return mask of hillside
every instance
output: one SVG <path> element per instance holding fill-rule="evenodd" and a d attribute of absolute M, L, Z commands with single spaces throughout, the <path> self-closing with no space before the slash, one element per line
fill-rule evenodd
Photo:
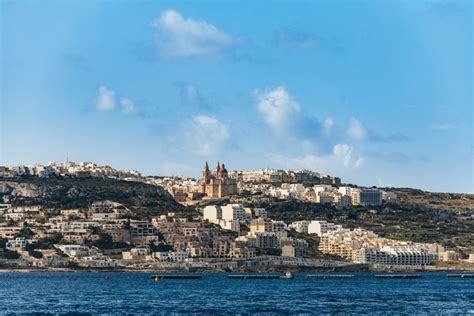
<path fill-rule="evenodd" d="M 330 221 L 348 228 L 355 228 L 360 227 L 373 231 L 382 237 L 420 242 L 437 242 L 446 247 L 455 248 L 464 253 L 474 253 L 474 222 L 471 211 L 458 214 L 451 211 L 435 210 L 425 207 L 387 205 L 369 208 L 356 206 L 343 210 L 339 210 L 332 206 L 305 202 L 288 201 L 284 202 L 263 203 L 255 206 L 267 208 L 268 216 L 276 220 L 283 220 L 288 223 L 295 221 L 317 219 Z"/>
<path fill-rule="evenodd" d="M 7 203 L 14 205 L 42 205 L 50 209 L 87 208 L 93 201 L 110 200 L 121 203 L 131 210 L 139 217 L 163 214 L 172 211 L 183 211 L 183 206 L 176 202 L 172 196 L 161 187 L 139 182 L 124 181 L 107 178 L 80 178 L 58 177 L 47 178 L 23 177 L 24 178 L 0 179 L 0 197 Z"/>
<path fill-rule="evenodd" d="M 441 193 L 429 192 L 416 189 L 406 188 L 382 188 L 386 191 L 396 193 L 402 203 L 402 206 L 409 207 L 416 207 L 428 209 L 460 212 L 467 211 L 474 211 L 474 194 L 446 193 Z"/>

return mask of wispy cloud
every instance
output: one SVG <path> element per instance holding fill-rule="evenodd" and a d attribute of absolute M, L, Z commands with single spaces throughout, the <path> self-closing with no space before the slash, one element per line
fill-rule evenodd
<path fill-rule="evenodd" d="M 310 154 L 299 157 L 292 156 L 292 157 L 279 154 L 273 154 L 269 156 L 270 160 L 286 168 L 308 169 L 313 170 L 319 170 L 324 173 L 333 174 L 339 174 L 342 169 L 352 169 L 361 167 L 364 161 L 364 157 L 360 157 L 354 158 L 354 148 L 346 144 L 335 144 L 331 153 L 324 155 Z"/>
<path fill-rule="evenodd" d="M 440 124 L 434 124 L 429 126 L 430 129 L 437 131 L 443 131 L 455 129 L 458 126 L 456 126 L 452 124 L 446 123 L 442 123 Z"/>
<path fill-rule="evenodd" d="M 99 97 L 97 97 L 95 106 L 99 111 L 108 112 L 114 112 L 116 105 L 116 93 L 114 90 L 110 89 L 103 85 L 98 88 Z M 124 114 L 133 114 L 137 112 L 137 108 L 134 102 L 130 98 L 126 97 L 121 97 L 119 101 L 120 112 Z"/>
<path fill-rule="evenodd" d="M 331 135 L 334 124 L 334 120 L 331 118 L 326 118 L 323 122 L 324 133 L 329 136 L 330 135 Z"/>
<path fill-rule="evenodd" d="M 348 123 L 347 132 L 348 136 L 355 140 L 365 140 L 369 137 L 369 133 L 365 127 L 362 123 L 362 122 L 355 118 L 350 118 Z"/>
<path fill-rule="evenodd" d="M 178 86 L 179 90 L 180 97 L 183 104 L 192 106 L 197 110 L 211 110 L 211 108 L 199 89 L 196 85 L 191 83 L 180 82 L 176 84 Z"/>
<path fill-rule="evenodd" d="M 208 22 L 185 18 L 178 12 L 174 10 L 166 10 L 158 17 L 154 19 L 151 25 L 156 31 L 155 36 L 156 46 L 161 57 L 166 58 L 199 58 L 212 59 L 219 58 L 225 49 L 231 47 L 234 43 L 234 39 L 229 35 Z"/>
<path fill-rule="evenodd" d="M 469 3 L 467 0 L 464 4 L 462 1 L 431 1 L 433 2 L 428 2 L 430 6 L 428 10 L 437 15 L 443 18 L 459 19 L 468 17 L 467 13 L 469 9 L 463 5 Z"/>
<path fill-rule="evenodd" d="M 279 133 L 285 132 L 287 130 L 288 126 L 300 110 L 300 106 L 287 92 L 284 87 L 280 86 L 273 89 L 268 89 L 263 91 L 257 90 L 254 92 L 257 102 L 258 109 L 262 115 L 266 123 L 275 131 Z"/>
<path fill-rule="evenodd" d="M 184 144 L 191 153 L 202 156 L 209 156 L 218 154 L 221 150 L 223 145 L 229 140 L 230 134 L 228 127 L 224 124 L 214 117 L 203 115 L 198 115 L 193 117 L 191 122 L 188 123 L 184 129 Z"/>
<path fill-rule="evenodd" d="M 285 49 L 298 48 L 298 49 L 314 47 L 317 44 L 318 40 L 316 36 L 300 31 L 292 30 L 294 29 L 285 28 L 276 32 L 273 40 L 276 47 Z"/>
<path fill-rule="evenodd" d="M 327 119 L 322 123 L 316 117 L 311 114 L 306 112 L 293 96 L 292 97 L 282 85 L 275 88 L 263 90 L 255 90 L 254 94 L 257 108 L 266 124 L 275 136 L 274 141 L 279 142 L 281 146 L 289 147 L 302 150 L 308 153 L 318 150 L 319 153 L 324 152 L 329 152 L 331 149 L 331 142 L 329 141 L 334 123 L 332 119 Z"/>
<path fill-rule="evenodd" d="M 115 91 L 111 90 L 104 86 L 100 86 L 98 89 L 99 96 L 97 97 L 96 104 L 96 108 L 101 111 L 113 111 L 115 107 L 116 102 L 115 99 Z"/>
<path fill-rule="evenodd" d="M 416 155 L 408 153 L 398 151 L 386 150 L 379 150 L 375 151 L 373 150 L 369 150 L 364 153 L 371 158 L 379 159 L 388 162 L 396 164 L 410 163 L 417 162 L 428 162 L 431 160 L 423 154 Z"/>
<path fill-rule="evenodd" d="M 346 133 L 351 139 L 358 141 L 384 142 L 386 143 L 401 142 L 405 142 L 411 140 L 406 136 L 399 132 L 386 135 L 382 135 L 375 132 L 366 128 L 366 126 L 358 119 L 354 117 L 350 118 L 347 126 Z"/>
<path fill-rule="evenodd" d="M 120 100 L 120 102 L 121 112 L 125 114 L 132 114 L 136 112 L 136 107 L 133 101 L 130 99 L 126 97 L 122 97 Z"/>

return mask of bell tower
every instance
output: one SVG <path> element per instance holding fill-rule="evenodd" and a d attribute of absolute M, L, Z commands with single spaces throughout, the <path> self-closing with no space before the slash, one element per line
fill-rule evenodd
<path fill-rule="evenodd" d="M 205 183 L 206 183 L 210 180 L 211 176 L 211 174 L 208 164 L 207 160 L 204 167 L 204 168 L 202 172 L 202 178 Z"/>

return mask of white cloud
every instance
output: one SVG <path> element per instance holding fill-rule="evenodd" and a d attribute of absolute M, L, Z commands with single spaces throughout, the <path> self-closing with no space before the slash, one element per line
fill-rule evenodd
<path fill-rule="evenodd" d="M 110 111 L 114 110 L 115 106 L 115 91 L 111 90 L 104 86 L 100 86 L 98 89 L 99 95 L 96 101 L 96 108 L 101 111 Z"/>
<path fill-rule="evenodd" d="M 347 130 L 347 134 L 352 138 L 356 140 L 365 140 L 370 135 L 365 127 L 359 120 L 355 118 L 350 118 Z"/>
<path fill-rule="evenodd" d="M 330 174 L 340 174 L 342 169 L 349 169 L 358 168 L 363 164 L 364 158 L 360 157 L 354 160 L 353 157 L 353 147 L 346 144 L 336 144 L 333 148 L 332 154 L 324 155 L 310 154 L 300 157 L 289 157 L 281 155 L 271 155 L 270 158 L 273 162 L 282 165 L 286 168 L 293 169 L 303 169 L 316 170 Z"/>
<path fill-rule="evenodd" d="M 207 156 L 219 153 L 222 147 L 229 138 L 230 134 L 226 125 L 222 123 L 216 118 L 204 115 L 199 115 L 194 117 L 185 131 L 185 143 L 187 147 L 193 154 Z"/>
<path fill-rule="evenodd" d="M 153 20 L 151 26 L 156 29 L 156 44 L 161 56 L 167 58 L 177 58 L 181 57 L 188 58 L 213 58 L 217 57 L 221 54 L 222 50 L 233 45 L 234 41 L 231 36 L 213 26 L 213 25 L 206 22 L 185 18 L 178 12 L 174 10 L 166 10 L 158 17 Z"/>
<path fill-rule="evenodd" d="M 348 167 L 351 162 L 352 151 L 352 147 L 346 144 L 336 144 L 333 148 L 333 153 L 335 157 L 338 157 L 343 159 L 343 165 Z"/>
<path fill-rule="evenodd" d="M 184 88 L 184 91 L 188 99 L 193 102 L 196 102 L 197 98 L 198 98 L 199 94 L 196 87 L 192 84 L 186 84 Z"/>
<path fill-rule="evenodd" d="M 456 126 L 448 123 L 443 123 L 441 124 L 434 124 L 429 127 L 433 130 L 440 131 L 450 130 L 456 128 Z"/>
<path fill-rule="evenodd" d="M 268 125 L 278 132 L 284 131 L 288 125 L 293 120 L 293 116 L 300 111 L 300 106 L 287 92 L 284 87 L 280 86 L 278 88 L 262 91 L 256 89 L 255 94 L 258 108 Z"/>
<path fill-rule="evenodd" d="M 365 159 L 364 157 L 359 157 L 354 163 L 354 167 L 357 168 L 361 167 Z"/>
<path fill-rule="evenodd" d="M 130 99 L 126 97 L 122 97 L 120 100 L 120 102 L 121 112 L 125 114 L 132 114 L 136 112 L 136 107 L 133 101 Z"/>
<path fill-rule="evenodd" d="M 333 126 L 334 126 L 334 122 L 332 118 L 326 118 L 323 123 L 323 125 L 324 133 L 329 136 L 331 134 Z"/>

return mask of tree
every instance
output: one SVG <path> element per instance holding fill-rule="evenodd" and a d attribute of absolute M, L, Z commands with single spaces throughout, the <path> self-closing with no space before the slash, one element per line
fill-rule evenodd
<path fill-rule="evenodd" d="M 30 256 L 31 256 L 37 259 L 41 259 L 43 256 L 44 255 L 40 252 L 35 250 L 30 251 L 28 252 Z"/>
<path fill-rule="evenodd" d="M 164 243 L 160 243 L 157 245 L 152 241 L 151 240 L 149 244 L 150 248 L 150 251 L 153 252 L 166 252 L 174 250 L 172 249 L 174 248 L 170 245 Z"/>
<path fill-rule="evenodd" d="M 34 233 L 29 227 L 25 227 L 21 229 L 17 235 L 19 236 L 17 237 L 22 237 L 26 239 L 30 239 L 30 238 L 34 237 L 35 234 Z"/>
<path fill-rule="evenodd" d="M 114 244 L 112 237 L 108 234 L 103 232 L 99 232 L 98 235 L 100 237 L 96 240 L 92 242 L 92 245 L 100 249 L 108 249 L 113 248 L 113 244 Z"/>
<path fill-rule="evenodd" d="M 7 252 L 6 250 L 3 256 L 5 259 L 9 259 L 13 260 L 18 259 L 20 258 L 20 254 L 18 252 L 14 251 L 7 250 Z"/>

